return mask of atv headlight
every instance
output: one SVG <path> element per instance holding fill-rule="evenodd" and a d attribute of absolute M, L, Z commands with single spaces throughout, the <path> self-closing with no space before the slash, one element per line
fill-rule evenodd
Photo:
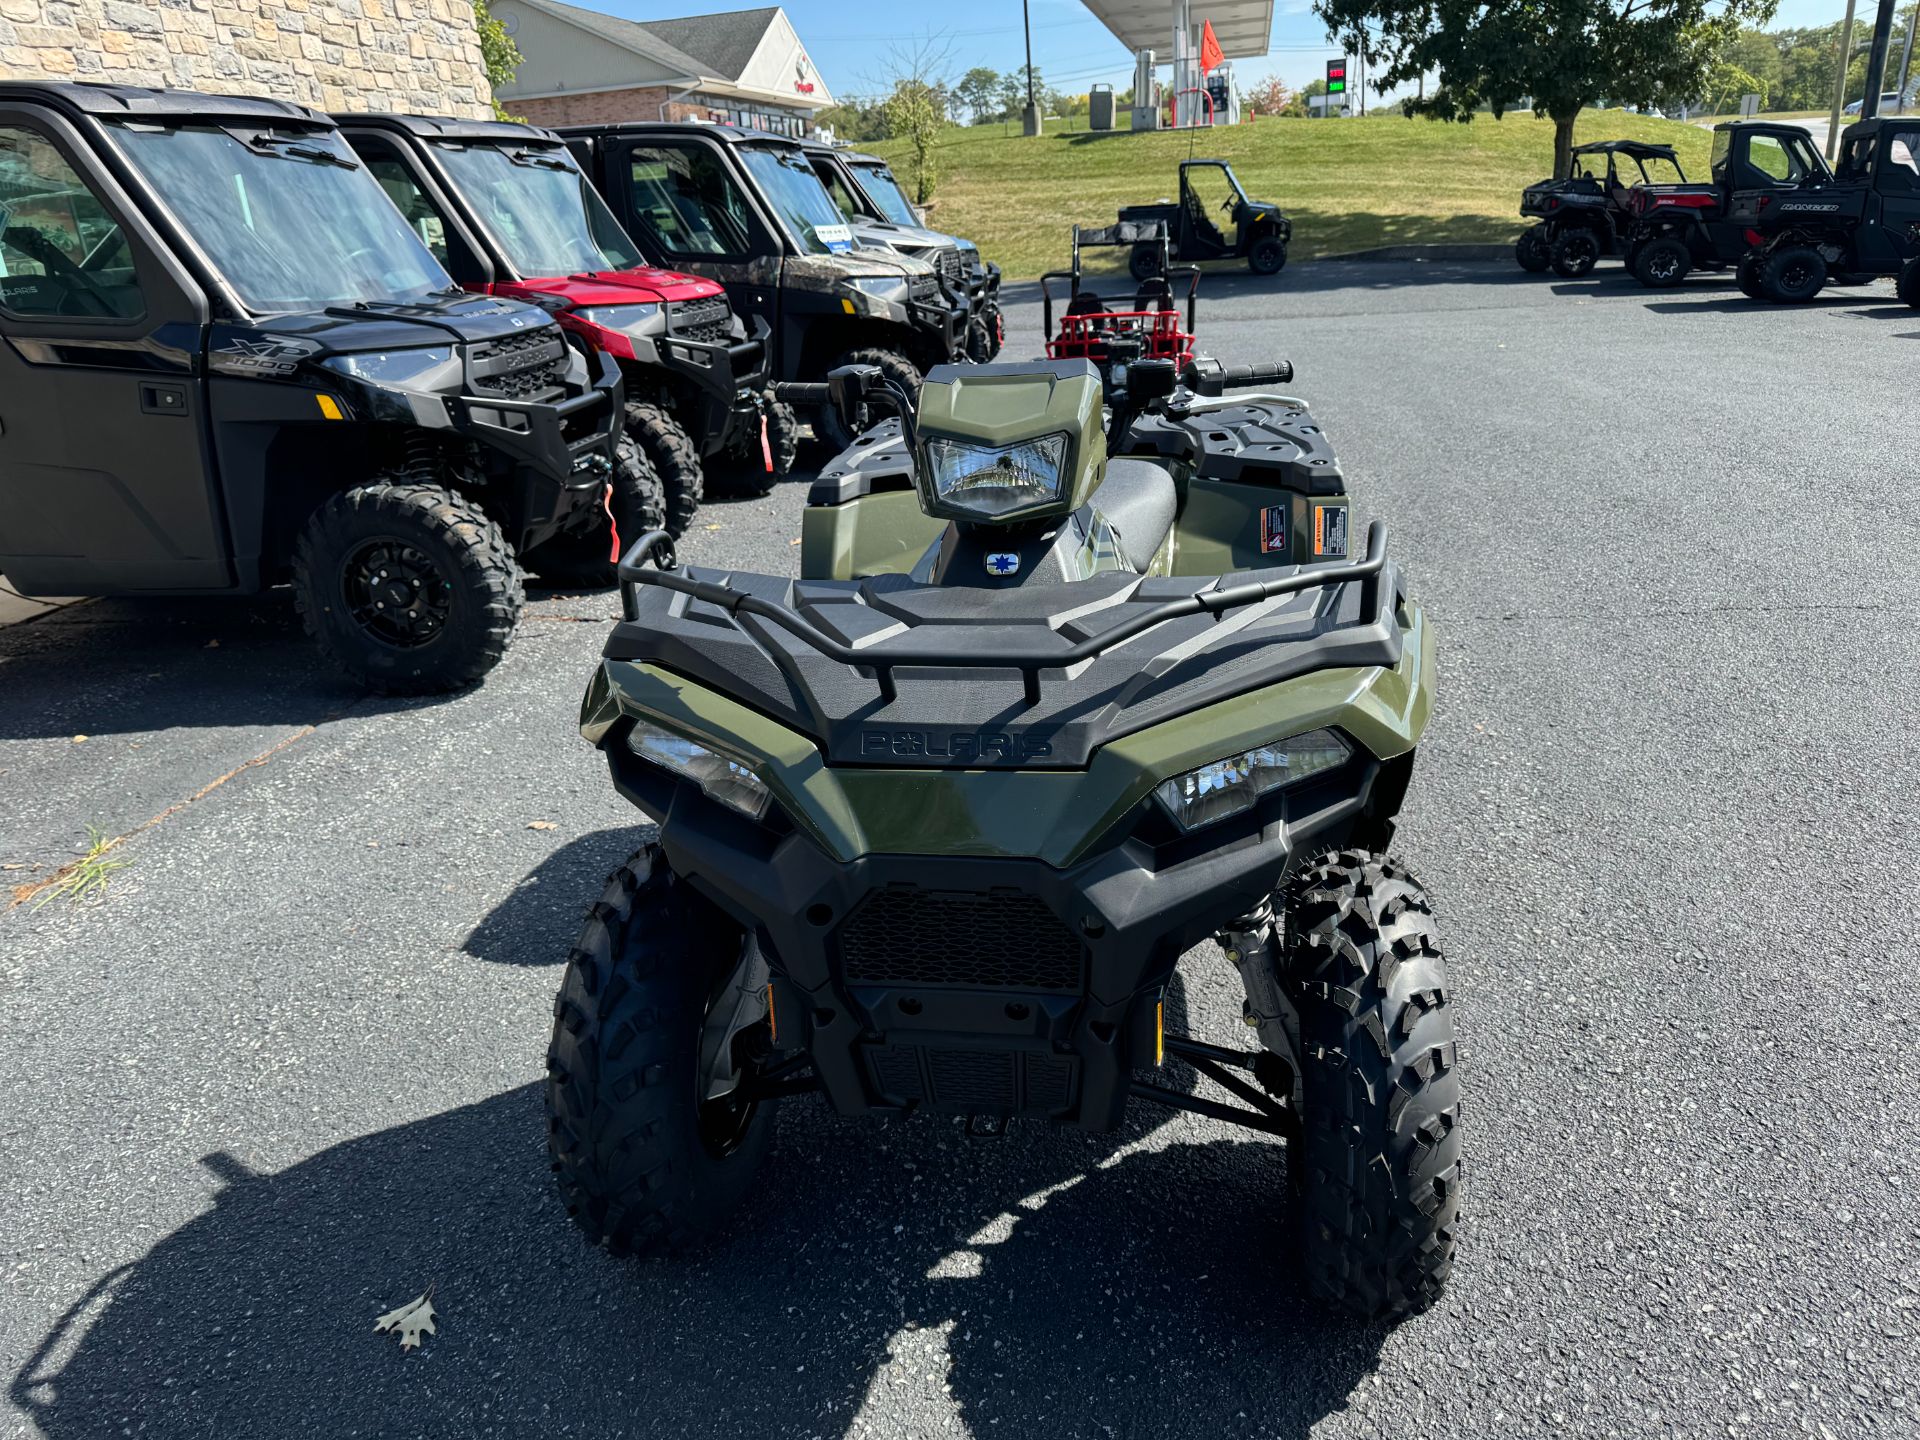
<path fill-rule="evenodd" d="M 1154 792 L 1160 804 L 1183 830 L 1190 831 L 1250 809 L 1261 796 L 1342 763 L 1350 752 L 1345 742 L 1333 731 L 1321 729 L 1262 746 L 1211 763 L 1161 783 Z"/>
<path fill-rule="evenodd" d="M 447 377 L 449 384 L 458 383 L 459 375 L 452 347 L 430 347 L 386 352 L 370 352 L 333 356 L 320 361 L 325 368 L 376 384 L 437 390 L 446 387 L 431 383 L 443 369 L 453 372 Z"/>
<path fill-rule="evenodd" d="M 1063 498 L 1063 471 L 1068 436 L 1057 434 L 1000 448 L 938 438 L 929 439 L 924 446 L 929 475 L 937 501 L 991 519 L 1007 518 L 1059 503 Z"/>
<path fill-rule="evenodd" d="M 772 793 L 750 769 L 687 738 L 637 721 L 626 742 L 635 755 L 698 785 L 706 795 L 755 821 L 763 818 L 772 803 Z"/>
<path fill-rule="evenodd" d="M 864 295 L 887 304 L 905 307 L 909 300 L 909 284 L 904 276 L 851 277 L 846 283 Z"/>
<path fill-rule="evenodd" d="M 660 332 L 664 327 L 660 321 L 661 307 L 657 302 L 575 308 L 572 314 L 585 323 L 634 336 L 642 336 Z"/>

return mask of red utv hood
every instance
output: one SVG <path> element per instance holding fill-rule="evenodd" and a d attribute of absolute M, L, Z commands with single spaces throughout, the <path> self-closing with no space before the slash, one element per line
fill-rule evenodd
<path fill-rule="evenodd" d="M 491 294 L 537 302 L 541 296 L 562 298 L 573 306 L 586 307 L 651 302 L 674 302 L 704 298 L 723 293 L 721 286 L 712 280 L 650 266 L 631 270 L 594 272 L 591 276 L 582 275 L 497 282 L 484 287 Z"/>

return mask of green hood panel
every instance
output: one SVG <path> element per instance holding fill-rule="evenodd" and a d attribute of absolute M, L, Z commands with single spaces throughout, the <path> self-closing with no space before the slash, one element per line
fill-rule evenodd
<path fill-rule="evenodd" d="M 1431 715 L 1435 642 L 1419 608 L 1409 603 L 1403 652 L 1398 666 L 1322 670 L 1245 694 L 1109 742 L 1086 770 L 934 770 L 880 767 L 827 767 L 812 740 L 722 695 L 649 664 L 604 660 L 582 700 L 581 733 L 598 747 L 623 715 L 645 718 L 749 766 L 772 790 L 789 817 L 827 852 L 845 862 L 873 853 L 1036 858 L 1057 867 L 1069 866 L 1162 780 L 1259 744 L 1322 727 L 1338 728 L 1380 760 L 1412 750 Z"/>

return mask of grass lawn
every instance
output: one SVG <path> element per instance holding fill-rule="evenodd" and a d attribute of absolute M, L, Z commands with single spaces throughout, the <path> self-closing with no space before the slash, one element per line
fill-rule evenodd
<path fill-rule="evenodd" d="M 1120 205 L 1154 201 L 1177 192 L 1177 162 L 1188 154 L 1229 160 L 1252 198 L 1276 201 L 1294 221 L 1293 259 L 1393 244 L 1506 241 L 1519 233 L 1519 192 L 1552 172 L 1551 121 L 1513 114 L 1500 121 L 1484 115 L 1465 125 L 1389 116 L 1340 122 L 1272 118 L 1210 132 L 1070 133 L 1027 139 L 991 127 L 949 129 L 936 152 L 937 182 L 929 224 L 970 238 L 1013 279 L 1030 278 L 1068 262 L 1068 225 L 1111 224 Z M 1591 111 L 1581 117 L 1575 143 L 1632 137 L 1673 144 L 1688 175 L 1705 175 L 1710 134 L 1696 126 L 1618 111 Z M 894 162 L 910 186 L 911 159 L 898 141 L 871 147 Z"/>

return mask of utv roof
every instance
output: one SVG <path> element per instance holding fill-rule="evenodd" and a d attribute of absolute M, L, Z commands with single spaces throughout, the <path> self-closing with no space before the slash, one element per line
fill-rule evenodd
<path fill-rule="evenodd" d="M 84 82 L 7 82 L 0 83 L 0 100 L 48 104 L 75 114 L 104 118 L 129 118 L 182 123 L 195 120 L 285 123 L 332 127 L 334 122 L 322 111 L 293 102 L 262 98 Z"/>
<path fill-rule="evenodd" d="M 630 121 L 557 126 L 553 133 L 566 138 L 586 138 L 637 133 L 704 134 L 725 142 L 739 144 L 764 144 L 799 149 L 819 142 L 806 142 L 769 132 L 703 122 L 675 121 Z"/>
<path fill-rule="evenodd" d="M 1676 159 L 1673 146 L 1630 140 L 1614 140 L 1575 146 L 1571 153 L 1576 155 L 1595 153 L 1620 153 L 1636 158 L 1653 158 Z"/>
<path fill-rule="evenodd" d="M 336 112 L 332 118 L 336 124 L 366 126 L 399 131 L 422 138 L 462 140 L 487 140 L 524 143 L 534 141 L 550 144 L 562 144 L 560 136 L 552 130 L 521 123 L 384 112 L 353 114 Z"/>

